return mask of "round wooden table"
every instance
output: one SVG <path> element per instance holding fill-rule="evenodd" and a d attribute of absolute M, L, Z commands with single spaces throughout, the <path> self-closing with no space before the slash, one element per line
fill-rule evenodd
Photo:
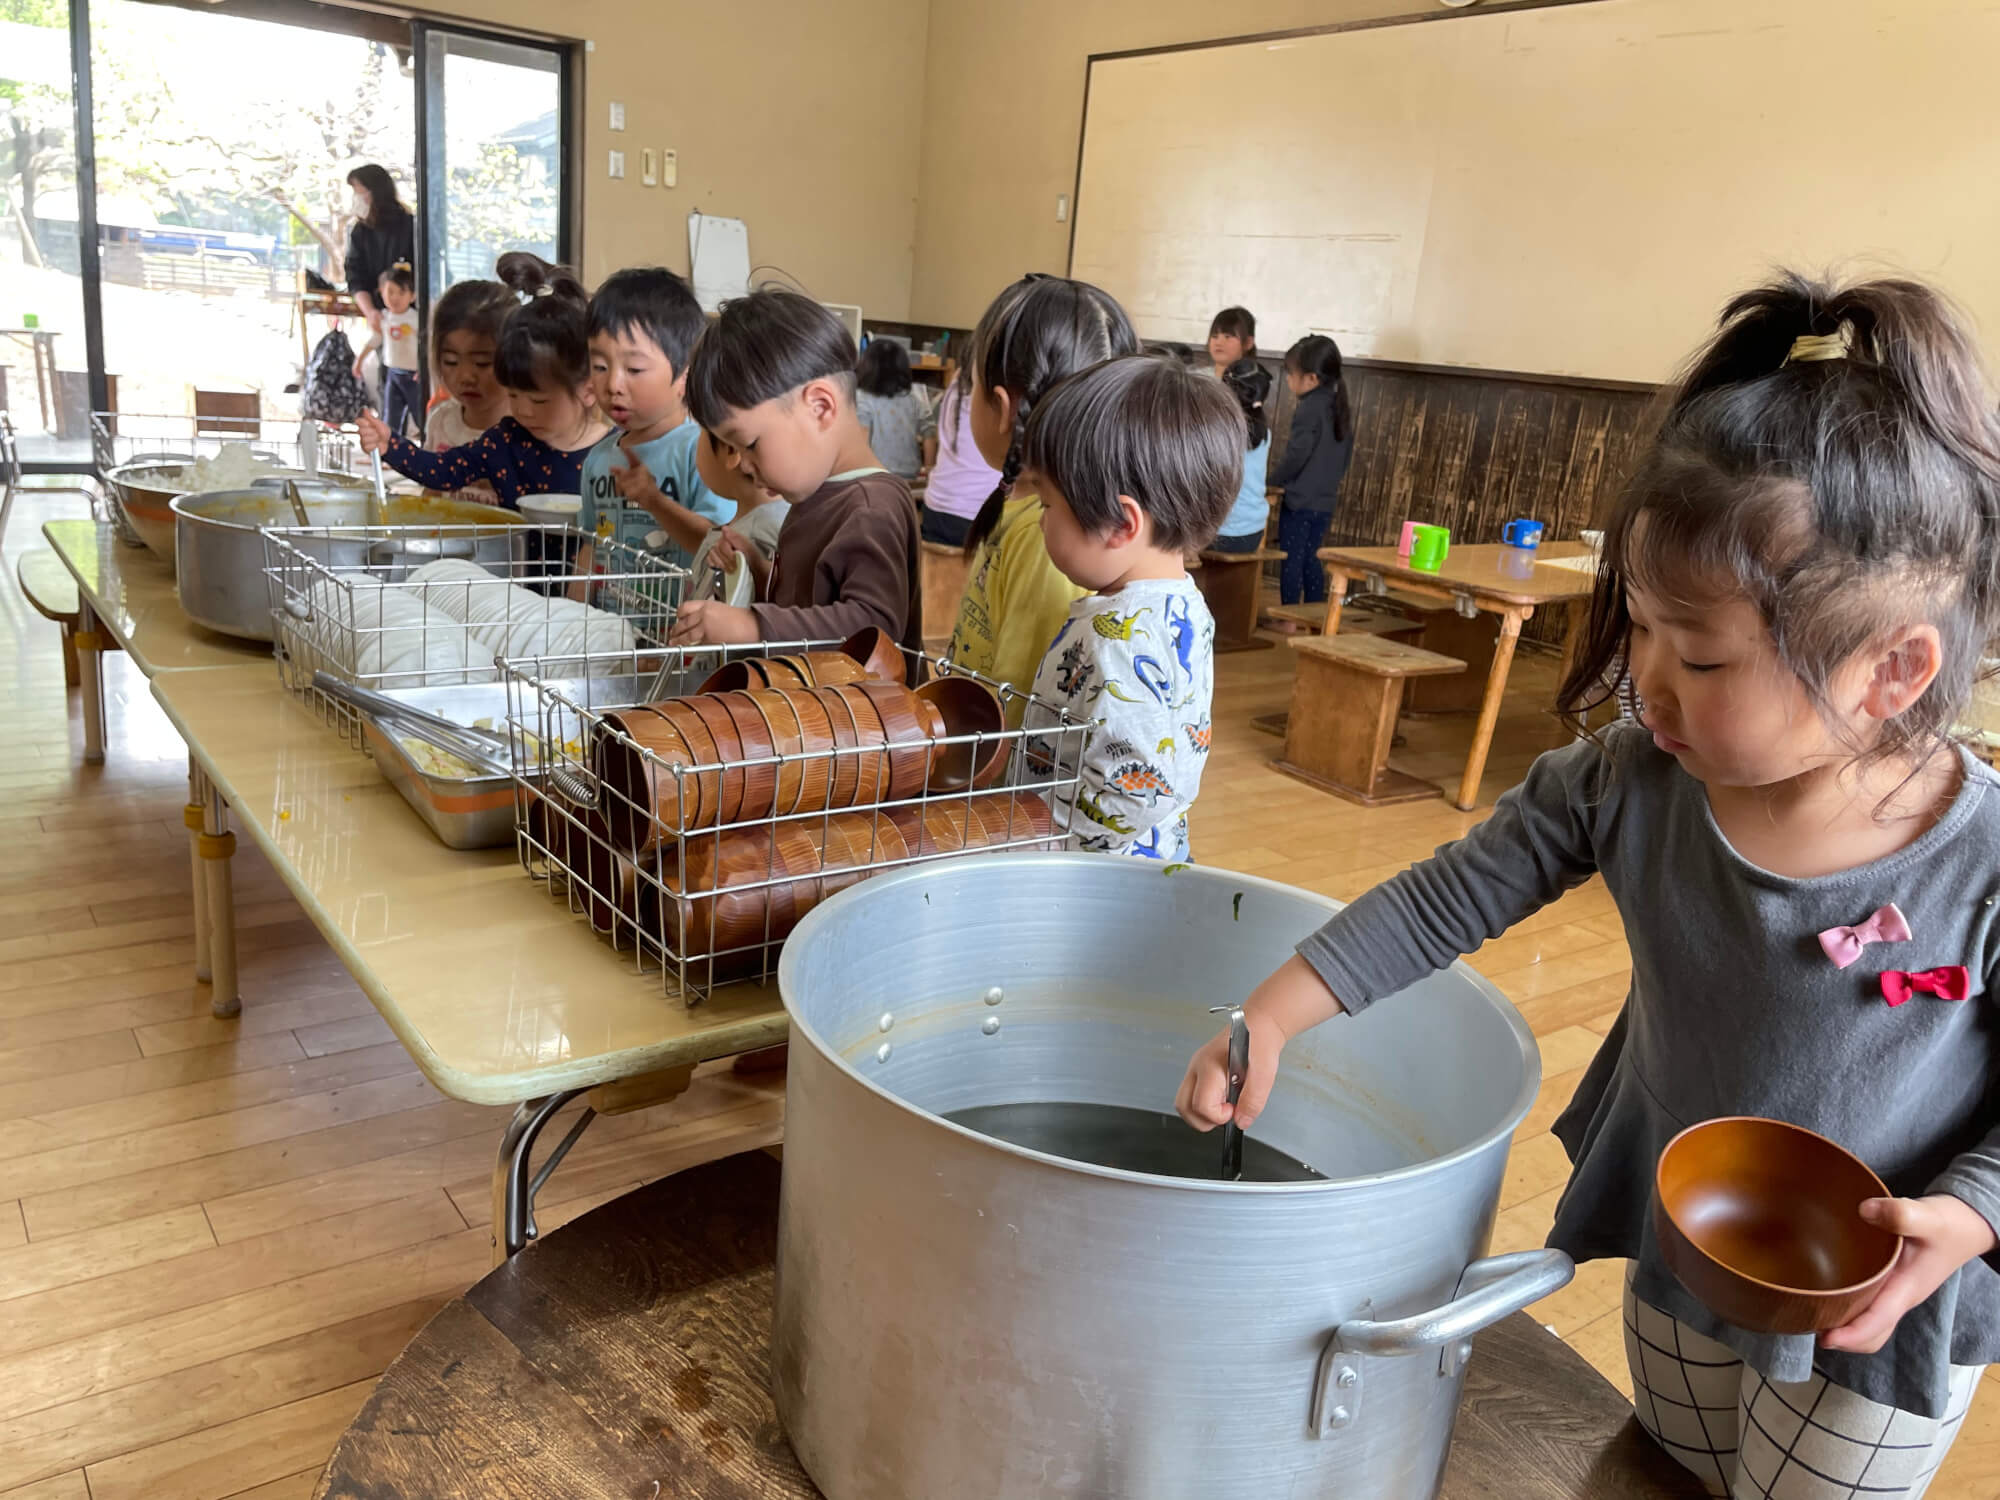
<path fill-rule="evenodd" d="M 611 1500 L 811 1500 L 819 1494 L 792 1456 L 769 1397 L 767 1368 L 780 1168 L 770 1156 L 755 1151 L 664 1179 L 591 1212 L 517 1254 L 440 1312 L 393 1363 L 334 1452 L 317 1493 L 325 1500 L 475 1500 Z M 1516 1315 L 1477 1339 L 1442 1495 L 1448 1500 L 1501 1497 L 1507 1500 L 1679 1500 L 1704 1494 L 1700 1486 L 1642 1435 L 1625 1400 L 1576 1354 L 1525 1316 Z"/>

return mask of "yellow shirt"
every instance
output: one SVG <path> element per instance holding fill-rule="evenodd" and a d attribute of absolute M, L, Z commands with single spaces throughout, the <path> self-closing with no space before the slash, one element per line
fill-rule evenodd
<path fill-rule="evenodd" d="M 1035 495 L 1013 497 L 1005 504 L 1000 521 L 974 557 L 947 655 L 954 662 L 1028 694 L 1043 654 L 1065 623 L 1070 605 L 1089 591 L 1074 585 L 1050 560 L 1041 533 L 1042 506 Z M 1009 721 L 1018 726 L 1022 703 L 1010 703 Z"/>

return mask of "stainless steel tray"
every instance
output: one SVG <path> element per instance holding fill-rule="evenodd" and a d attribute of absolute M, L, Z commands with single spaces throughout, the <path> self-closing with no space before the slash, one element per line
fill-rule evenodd
<path fill-rule="evenodd" d="M 515 841 L 519 790 L 512 776 L 442 776 L 420 766 L 391 729 L 362 714 L 363 741 L 382 774 L 447 847 L 464 850 L 511 846 Z M 508 685 L 499 683 L 393 690 L 384 695 L 467 726 L 485 718 L 504 734 L 508 720 Z M 647 683 L 636 678 L 624 683 L 599 682 L 564 684 L 580 702 L 586 692 L 603 692 L 608 688 L 632 695 L 619 701 L 635 701 Z"/>

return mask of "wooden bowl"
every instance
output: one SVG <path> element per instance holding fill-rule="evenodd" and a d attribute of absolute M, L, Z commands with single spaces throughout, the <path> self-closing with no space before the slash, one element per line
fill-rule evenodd
<path fill-rule="evenodd" d="M 591 769 L 604 788 L 602 806 L 613 842 L 630 851 L 648 847 L 668 830 L 678 830 L 699 811 L 695 779 L 675 777 L 665 769 L 670 765 L 692 765 L 695 756 L 673 724 L 648 710 L 636 709 L 604 714 L 591 747 Z M 683 792 L 690 804 L 682 807 Z"/>
<path fill-rule="evenodd" d="M 868 677 L 876 681 L 901 685 L 907 682 L 907 664 L 903 653 L 895 640 L 879 627 L 869 627 L 855 634 L 839 646 L 840 653 L 861 664 Z"/>
<path fill-rule="evenodd" d="M 973 797 L 967 803 L 969 810 L 985 832 L 988 848 L 1020 844 L 1025 841 L 1051 840 L 1053 832 L 1052 815 L 1047 803 L 1039 795 L 1028 792 L 1007 793 L 1003 792 Z"/>
<path fill-rule="evenodd" d="M 840 697 L 829 689 L 815 688 L 811 693 L 827 717 L 829 730 L 836 751 L 831 760 L 828 807 L 839 808 L 853 806 L 861 774 L 858 736 L 851 711 Z"/>
<path fill-rule="evenodd" d="M 799 720 L 804 757 L 801 786 L 794 813 L 810 813 L 822 811 L 830 805 L 831 783 L 834 767 L 834 741 L 830 718 L 824 706 L 809 688 L 784 690 L 793 712 Z"/>
<path fill-rule="evenodd" d="M 866 679 L 869 674 L 862 663 L 839 651 L 809 652 L 795 659 L 803 663 L 814 686 L 828 687 Z"/>
<path fill-rule="evenodd" d="M 773 689 L 752 690 L 745 695 L 761 710 L 770 727 L 775 750 L 781 758 L 776 768 L 776 790 L 771 811 L 779 816 L 788 815 L 796 809 L 805 778 L 803 734 L 798 716 L 786 694 Z"/>
<path fill-rule="evenodd" d="M 942 721 L 944 738 L 982 736 L 959 744 L 944 744 L 936 747 L 928 784 L 932 791 L 954 791 L 989 786 L 1005 772 L 1010 741 L 1002 737 L 1006 726 L 999 698 L 988 688 L 971 678 L 955 675 L 938 678 L 915 690 L 914 696 L 920 704 L 935 710 Z"/>
<path fill-rule="evenodd" d="M 720 748 L 698 715 L 682 700 L 669 700 L 652 707 L 677 729 L 694 755 L 695 772 L 693 778 L 698 799 L 698 809 L 692 817 L 683 821 L 682 829 L 706 826 L 717 822 L 720 809 L 720 768 L 724 758 Z"/>
<path fill-rule="evenodd" d="M 1745 1329 L 1784 1334 L 1815 1333 L 1842 1326 L 1869 1303 L 1898 1260 L 1902 1239 L 1863 1221 L 1856 1210 L 1865 1199 L 1891 1195 L 1867 1164 L 1826 1138 L 1786 1122 L 1735 1116 L 1703 1122 L 1681 1132 L 1663 1150 L 1654 1175 L 1653 1220 L 1665 1260 L 1686 1288 L 1714 1313 Z"/>
<path fill-rule="evenodd" d="M 752 687 L 760 687 L 765 685 L 761 675 L 753 676 L 746 658 L 738 658 L 726 662 L 706 679 L 698 688 L 699 694 L 718 694 L 726 692 L 745 691 Z"/>
<path fill-rule="evenodd" d="M 809 669 L 804 666 L 800 657 L 788 655 L 763 658 L 758 663 L 769 686 L 774 689 L 791 689 L 808 687 L 812 685 Z"/>
<path fill-rule="evenodd" d="M 813 669 L 807 657 L 799 654 L 784 654 L 767 658 L 764 663 L 765 672 L 773 687 L 790 689 L 815 686 Z"/>
<path fill-rule="evenodd" d="M 746 692 L 732 692 L 715 696 L 735 728 L 745 764 L 733 775 L 742 783 L 737 817 L 746 821 L 769 816 L 775 798 L 777 769 L 775 762 L 765 759 L 775 754 L 771 729 L 767 719 Z"/>
<path fill-rule="evenodd" d="M 739 819 L 744 789 L 744 777 L 739 763 L 744 759 L 744 748 L 734 723 L 719 698 L 711 695 L 695 695 L 679 701 L 698 718 L 714 742 L 722 769 L 717 774 L 718 806 L 711 822 L 721 825 L 733 824 Z"/>
<path fill-rule="evenodd" d="M 844 807 L 868 805 L 880 801 L 887 787 L 887 757 L 877 748 L 884 743 L 884 734 L 872 708 L 862 699 L 859 705 L 847 696 L 848 687 L 815 690 L 826 708 L 837 745 L 852 746 L 856 753 L 836 757 L 834 786 L 830 794 L 831 806 Z"/>
<path fill-rule="evenodd" d="M 629 935 L 638 916 L 637 891 L 639 883 L 635 863 L 612 845 L 607 819 L 595 810 L 579 812 L 567 840 L 570 870 L 580 879 L 571 882 L 572 907 L 583 912 L 596 932 L 612 934 L 617 941 Z"/>
<path fill-rule="evenodd" d="M 852 690 L 864 696 L 875 710 L 885 730 L 890 751 L 889 797 L 898 800 L 917 796 L 926 784 L 933 753 L 930 738 L 924 731 L 913 694 L 901 685 L 870 681 L 854 685 Z"/>

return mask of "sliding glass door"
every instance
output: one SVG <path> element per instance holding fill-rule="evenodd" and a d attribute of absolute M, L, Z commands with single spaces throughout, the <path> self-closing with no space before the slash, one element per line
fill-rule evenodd
<path fill-rule="evenodd" d="M 19 436 L 24 461 L 38 465 L 88 458 L 89 385 L 79 224 L 75 104 L 71 90 L 71 18 L 67 0 L 0 0 L 0 407 Z"/>
<path fill-rule="evenodd" d="M 422 256 L 431 299 L 459 280 L 492 276 L 496 257 L 509 250 L 528 250 L 550 261 L 567 260 L 572 250 L 564 171 L 569 145 L 569 69 L 566 49 L 417 23 L 422 171 Z"/>
<path fill-rule="evenodd" d="M 161 417 L 163 433 L 190 424 L 296 420 L 307 353 L 334 327 L 359 349 L 369 330 L 341 289 L 352 215 L 347 173 L 368 162 L 384 167 L 417 214 L 420 307 L 460 279 L 491 276 L 497 256 L 513 248 L 574 260 L 573 105 L 578 48 L 414 22 L 376 9 L 239 0 L 218 11 L 190 0 L 0 0 L 0 401 L 32 466 L 87 468 L 91 412 L 106 412 L 135 431 L 140 413 Z"/>

